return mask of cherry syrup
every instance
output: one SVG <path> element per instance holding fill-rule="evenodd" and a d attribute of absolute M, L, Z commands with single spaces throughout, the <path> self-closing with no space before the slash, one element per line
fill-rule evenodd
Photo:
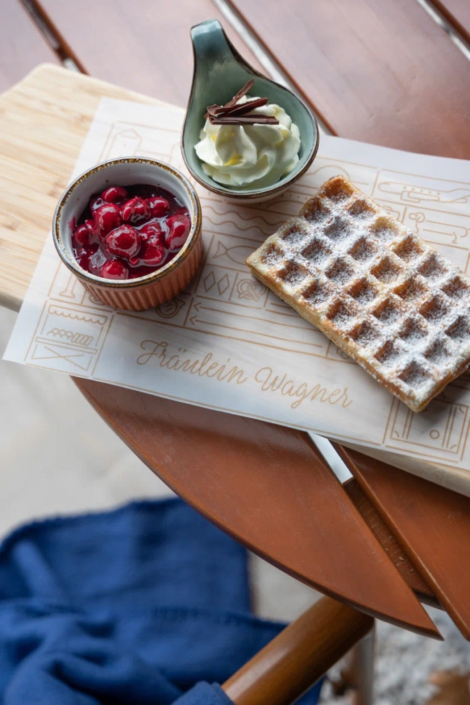
<path fill-rule="evenodd" d="M 73 232 L 72 239 L 73 255 L 84 270 L 102 278 L 116 280 L 134 279 L 154 272 L 172 260 L 185 243 L 191 228 L 191 222 L 188 210 L 174 195 L 164 189 L 150 185 L 140 184 L 126 187 L 111 186 L 101 193 L 92 195 Z"/>

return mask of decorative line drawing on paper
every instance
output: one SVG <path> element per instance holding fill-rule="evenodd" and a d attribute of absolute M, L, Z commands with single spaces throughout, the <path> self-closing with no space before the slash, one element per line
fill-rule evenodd
<path fill-rule="evenodd" d="M 245 232 L 251 230 L 256 226 L 252 224 L 245 227 L 241 226 L 237 224 L 232 220 L 227 219 L 222 221 L 218 221 L 205 214 L 204 220 L 209 222 L 216 227 L 220 227 L 226 225 L 233 225 L 240 231 Z M 272 229 L 266 230 L 264 226 L 262 227 L 258 226 L 259 229 L 264 235 L 266 237 L 277 229 L 274 225 Z"/>
<path fill-rule="evenodd" d="M 72 299 L 76 299 L 76 292 L 77 286 L 79 282 L 78 278 L 72 273 L 71 273 L 68 279 L 67 284 L 63 291 L 60 292 L 60 296 L 64 298 Z"/>
<path fill-rule="evenodd" d="M 245 216 L 241 211 L 231 211 L 224 210 L 221 214 L 213 205 L 206 204 L 204 212 L 204 219 L 209 221 L 215 225 L 219 226 L 228 225 L 234 225 L 238 230 L 245 231 L 252 229 L 256 227 L 264 234 L 271 234 L 285 222 L 285 215 L 283 219 L 273 219 L 272 223 L 266 218 L 259 214 L 254 216 L 248 212 Z M 215 221 L 206 214 L 209 209 L 215 215 L 227 219 L 219 221 Z M 250 224 L 246 227 L 243 227 L 237 223 L 238 219 Z M 227 216 L 232 216 L 232 219 L 228 219 Z"/>
<path fill-rule="evenodd" d="M 314 163 L 314 167 L 302 178 L 301 183 L 302 187 L 307 186 L 315 191 L 322 183 L 330 178 L 341 174 L 353 182 L 364 190 L 369 191 L 372 187 L 377 174 L 377 168 L 373 166 L 356 163 L 345 160 L 340 160 L 322 155 L 317 155 Z"/>
<path fill-rule="evenodd" d="M 176 296 L 175 298 L 171 300 L 159 305 L 156 309 L 157 314 L 163 318 L 168 319 L 176 316 L 185 304 L 185 301 Z"/>
<path fill-rule="evenodd" d="M 41 361 L 51 360 L 56 361 L 62 361 L 72 366 L 71 369 L 72 373 L 74 368 L 78 368 L 84 371 L 88 371 L 91 363 L 96 353 L 87 353 L 83 351 L 79 351 L 76 347 L 68 347 L 64 345 L 59 345 L 45 344 L 42 340 L 37 340 L 32 356 L 32 360 Z"/>
<path fill-rule="evenodd" d="M 172 152 L 179 143 L 178 137 L 179 133 L 178 128 L 160 127 L 133 122 L 125 122 L 117 120 L 112 123 L 101 155 L 101 159 L 140 155 L 155 158 L 162 158 L 167 161 L 171 161 Z M 162 133 L 172 133 L 177 141 L 168 147 L 167 141 L 161 138 Z M 165 144 L 165 150 L 158 149 L 163 140 Z"/>
<path fill-rule="evenodd" d="M 326 358 L 333 360 L 336 362 L 341 362 L 350 364 L 355 365 L 355 361 L 350 358 L 343 350 L 330 341 L 327 341 L 328 345 L 326 354 Z"/>
<path fill-rule="evenodd" d="M 200 329 L 200 325 L 209 326 L 209 330 L 214 330 L 220 337 L 233 337 L 233 333 L 243 339 L 240 334 L 247 334 L 251 335 L 250 342 L 258 342 L 256 336 L 267 345 L 269 340 L 279 346 L 283 345 L 295 349 L 302 343 L 308 350 L 312 348 L 322 348 L 322 344 L 312 341 L 308 334 L 305 340 L 295 340 L 291 337 L 285 338 L 285 328 L 305 330 L 305 326 L 276 322 L 269 323 L 269 332 L 262 332 L 268 329 L 263 327 L 266 322 L 263 316 L 246 315 L 233 310 L 220 308 L 214 301 L 213 304 L 198 302 L 193 306 L 194 314 L 189 319 L 190 326 Z M 232 335 L 223 335 L 221 331 L 230 331 Z M 304 320 L 299 317 L 299 325 Z M 271 348 L 277 345 L 270 345 Z M 279 331 L 279 335 L 274 334 Z"/>
<path fill-rule="evenodd" d="M 218 241 L 216 252 L 212 256 L 213 259 L 217 259 L 223 256 L 225 256 L 234 263 L 244 265 L 246 259 L 253 250 L 251 246 L 241 245 L 237 245 L 230 247 L 228 247 L 222 243 L 224 242 Z"/>
<path fill-rule="evenodd" d="M 393 208 L 393 207 L 384 204 L 380 206 L 393 217 L 398 220 L 401 221 L 402 217 L 402 213 L 398 210 Z"/>
<path fill-rule="evenodd" d="M 27 359 L 35 361 L 49 361 L 48 367 L 53 367 L 52 363 L 56 363 L 62 371 L 68 371 L 72 373 L 78 368 L 89 373 L 93 361 L 99 356 L 105 341 L 105 335 L 114 313 L 90 311 L 80 305 L 60 304 L 48 302 L 44 308 L 35 334 L 32 341 L 33 348 Z"/>
<path fill-rule="evenodd" d="M 316 168 L 309 172 L 309 177 L 318 177 L 321 183 L 335 176 L 341 175 L 345 176 L 349 180 L 351 180 L 351 176 L 349 171 L 344 167 L 337 164 L 327 164 Z"/>
<path fill-rule="evenodd" d="M 379 183 L 378 190 L 388 194 L 398 195 L 401 201 L 405 203 L 415 204 L 419 204 L 423 202 L 446 203 L 467 203 L 470 196 L 470 188 L 457 188 L 446 191 L 437 189 L 428 189 L 398 182 L 387 181 Z"/>
<path fill-rule="evenodd" d="M 230 281 L 226 273 L 217 283 L 217 287 L 219 292 L 221 296 L 226 292 L 230 285 Z"/>
<path fill-rule="evenodd" d="M 408 214 L 409 219 L 415 223 L 415 232 L 424 238 L 426 233 L 441 235 L 445 237 L 450 237 L 453 243 L 457 244 L 459 240 L 468 236 L 470 228 L 464 226 L 451 224 L 451 223 L 435 220 L 430 220 L 427 214 L 421 211 L 415 211 Z"/>
<path fill-rule="evenodd" d="M 268 312 L 273 313 L 279 315 L 286 316 L 298 320 L 299 314 L 288 305 L 274 300 L 273 294 L 269 290 L 265 308 Z"/>
<path fill-rule="evenodd" d="M 237 288 L 238 298 L 248 300 L 259 301 L 264 294 L 264 287 L 261 282 L 251 279 L 246 278 L 244 279 L 240 279 L 237 283 Z"/>
<path fill-rule="evenodd" d="M 464 456 L 468 426 L 469 407 L 465 404 L 451 401 L 442 397 L 437 397 L 429 408 L 419 414 L 414 413 L 397 400 L 393 401 L 394 410 L 392 422 L 389 433 L 389 441 L 395 441 L 394 447 L 413 446 L 417 449 L 422 449 L 439 453 L 437 458 L 457 456 Z"/>
<path fill-rule="evenodd" d="M 141 147 L 143 140 L 142 135 L 134 128 L 126 128 L 114 134 L 107 146 L 105 148 L 105 152 L 104 156 L 108 158 L 116 158 L 128 156 L 134 156 Z"/>
<path fill-rule="evenodd" d="M 78 312 L 74 309 L 67 309 L 64 307 L 59 307 L 55 305 L 51 305 L 49 308 L 49 312 L 51 315 L 55 315 L 73 320 L 82 321 L 103 326 L 107 321 L 106 316 L 102 316 L 92 313 Z"/>
<path fill-rule="evenodd" d="M 203 284 L 205 292 L 207 293 L 208 292 L 213 288 L 216 283 L 216 279 L 214 274 L 212 270 L 203 280 Z"/>
<path fill-rule="evenodd" d="M 54 328 L 47 333 L 48 337 L 50 335 L 54 337 L 63 338 L 73 343 L 87 347 L 91 344 L 93 338 L 92 336 L 79 333 L 74 333 L 73 331 L 62 329 Z"/>

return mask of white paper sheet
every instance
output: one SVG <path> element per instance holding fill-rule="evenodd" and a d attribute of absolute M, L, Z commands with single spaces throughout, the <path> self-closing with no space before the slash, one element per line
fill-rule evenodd
<path fill-rule="evenodd" d="M 323 135 L 318 156 L 307 174 L 289 191 L 274 202 L 246 207 L 234 206 L 198 187 L 203 209 L 204 265 L 186 292 L 157 309 L 141 313 L 117 312 L 93 299 L 59 261 L 50 236 L 47 241 L 4 357 L 10 360 L 140 390 L 186 402 L 313 431 L 335 438 L 460 468 L 470 470 L 470 449 L 467 441 L 470 421 L 470 375 L 463 375 L 421 414 L 414 414 L 382 388 L 317 331 L 249 274 L 244 258 L 303 204 L 326 179 L 341 173 L 464 270 L 469 269 L 470 241 L 470 162 L 412 154 Z M 74 172 L 75 176 L 93 164 L 113 157 L 139 155 L 159 158 L 184 171 L 179 144 L 183 115 L 182 110 L 102 99 Z"/>

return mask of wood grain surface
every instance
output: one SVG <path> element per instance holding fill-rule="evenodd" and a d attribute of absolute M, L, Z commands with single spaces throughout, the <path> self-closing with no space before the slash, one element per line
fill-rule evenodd
<path fill-rule="evenodd" d="M 420 601 L 438 608 L 440 604 L 432 590 L 410 559 L 405 549 L 397 540 L 387 524 L 374 506 L 375 497 L 373 502 L 355 479 L 350 479 L 342 486 L 369 528 L 375 536 L 403 578 L 418 596 Z"/>
<path fill-rule="evenodd" d="M 231 0 L 254 32 L 284 68 L 292 80 L 315 108 L 335 135 L 421 153 L 470 159 L 470 74 L 468 61 L 444 32 L 417 2 L 408 0 L 324 0 L 314 3 L 292 0 L 288 3 L 277 3 L 275 11 L 269 0 Z"/>
<path fill-rule="evenodd" d="M 235 705 L 259 705 L 263 703 L 271 705 L 291 705 L 305 692 L 355 644 L 371 630 L 373 623 L 371 619 L 355 611 L 328 598 L 323 598 L 273 640 L 223 685 L 223 689 Z"/>
<path fill-rule="evenodd" d="M 387 523 L 418 567 L 424 578 L 465 637 L 470 640 L 470 564 L 466 559 L 470 533 L 470 500 L 462 496 L 380 462 L 365 457 L 355 451 L 337 447 L 363 489 L 372 500 Z"/>
<path fill-rule="evenodd" d="M 467 42 L 470 42 L 470 4 L 469 0 L 431 0 L 432 5 L 438 10 L 452 27 L 465 38 Z"/>
<path fill-rule="evenodd" d="M 15 83 L 20 80 L 39 63 L 46 62 L 58 62 L 55 54 L 31 19 L 19 0 L 9 0 L 9 2 L 0 3 L 1 16 L 0 25 L 0 93 L 8 89 Z"/>
<path fill-rule="evenodd" d="M 183 107 L 187 105 L 192 75 L 192 50 L 189 32 L 191 26 L 208 19 L 223 19 L 212 0 L 178 0 L 171 2 L 148 0 L 98 0 L 81 0 L 79 12 L 69 3 L 58 0 L 35 0 L 36 7 L 46 16 L 70 55 L 75 58 L 86 71 L 93 76 Z M 234 31 L 225 24 L 229 37 L 249 61 L 261 71 L 259 64 Z"/>
<path fill-rule="evenodd" d="M 82 379 L 75 381 L 88 400 L 134 452 L 180 496 L 211 521 L 256 553 L 294 577 L 373 616 L 377 616 L 427 635 L 438 637 L 437 630 L 332 473 L 327 467 L 306 433 L 251 419 L 184 404 L 123 388 Z"/>

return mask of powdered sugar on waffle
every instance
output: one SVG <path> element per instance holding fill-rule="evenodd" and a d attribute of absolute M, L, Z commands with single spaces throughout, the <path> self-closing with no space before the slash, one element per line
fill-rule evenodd
<path fill-rule="evenodd" d="M 462 272 L 416 235 L 393 218 L 343 177 L 335 177 L 324 184 L 316 196 L 308 201 L 297 218 L 292 218 L 247 259 L 247 263 L 259 278 L 350 355 L 388 389 L 415 411 L 420 410 L 470 363 L 470 281 Z"/>

